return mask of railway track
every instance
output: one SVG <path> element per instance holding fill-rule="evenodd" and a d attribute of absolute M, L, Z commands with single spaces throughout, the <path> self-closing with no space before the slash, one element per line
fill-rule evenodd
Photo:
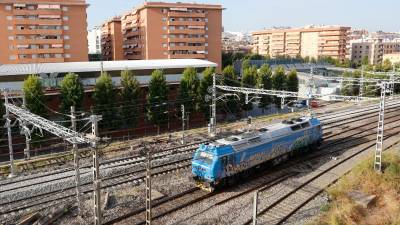
<path fill-rule="evenodd" d="M 47 180 L 47 182 L 51 182 L 63 178 L 70 178 L 76 176 L 73 174 L 74 170 L 73 168 L 67 168 L 69 169 L 64 169 L 52 171 L 47 173 L 41 173 L 35 174 L 28 176 L 18 177 L 14 179 L 5 180 L 0 182 L 2 186 L 20 183 L 28 183 L 33 185 L 36 184 L 41 184 L 34 181 L 40 178 L 54 176 L 70 172 L 70 175 L 65 176 Z M 123 166 L 130 166 L 142 164 L 145 160 L 145 157 L 141 155 L 132 156 L 126 157 L 110 160 L 103 161 L 100 165 L 100 169 L 108 169 Z M 153 159 L 155 160 L 162 159 L 169 156 L 183 154 L 189 154 L 195 151 L 199 144 L 203 143 L 205 142 L 197 142 L 175 148 L 167 149 L 162 152 L 154 154 Z M 93 165 L 87 164 L 86 165 L 80 166 L 80 170 L 91 169 Z M 83 175 L 91 172 L 92 171 L 87 171 L 80 174 Z M 0 193 L 5 191 L 8 189 L 0 189 Z"/>
<path fill-rule="evenodd" d="M 314 198 L 325 190 L 325 188 L 336 182 L 340 177 L 342 175 L 346 173 L 347 168 L 345 164 L 352 164 L 352 160 L 368 150 L 375 146 L 375 143 L 364 143 L 360 149 L 352 151 L 345 157 L 336 162 L 334 161 L 325 165 L 320 169 L 306 176 L 287 183 L 279 193 L 277 193 L 271 197 L 268 202 L 268 206 L 257 213 L 258 219 L 256 220 L 263 224 L 281 224 L 287 220 L 292 215 Z M 385 140 L 400 134 L 400 129 L 393 128 L 385 136 Z M 251 224 L 252 220 L 251 218 L 243 224 Z M 399 140 L 395 140 L 389 147 L 399 142 Z"/>
<path fill-rule="evenodd" d="M 69 173 L 69 175 L 57 176 L 51 179 L 47 179 L 41 182 L 35 181 L 39 178 L 47 176 L 56 175 L 60 173 L 72 172 L 74 170 L 70 170 L 65 170 L 57 172 L 53 172 L 49 174 L 44 174 L 40 176 L 35 176 L 31 178 L 20 179 L 2 183 L 3 187 L 0 191 L 2 193 L 9 191 L 16 191 L 16 190 L 43 184 L 63 179 L 74 178 L 74 173 Z M 144 157 L 141 156 L 137 157 L 128 157 L 120 159 L 107 161 L 103 163 L 101 168 L 102 170 L 121 166 L 125 166 L 129 165 L 130 166 L 139 165 L 144 162 Z M 196 144 L 189 145 L 182 147 L 178 149 L 170 150 L 156 154 L 154 157 L 155 160 L 164 158 L 164 157 L 172 155 L 177 156 L 181 154 L 188 154 L 193 153 L 197 146 L 197 142 Z M 83 175 L 91 173 L 91 170 L 87 170 L 80 175 Z M 18 186 L 7 187 L 7 185 L 16 184 L 17 183 L 20 185 Z M 92 168 L 88 165 L 80 169 L 88 169 Z M 324 138 L 328 138 L 334 136 L 334 134 L 327 136 L 326 134 Z M 356 127 L 351 129 L 352 130 L 358 129 L 360 128 Z M 388 120 L 392 117 L 387 117 Z M 362 118 L 358 118 L 359 121 Z M 373 124 L 373 122 L 368 124 Z"/>
<path fill-rule="evenodd" d="M 29 163 L 31 161 L 26 161 L 17 163 L 19 166 L 22 172 L 30 171 L 45 167 L 58 165 L 62 165 L 72 160 L 72 156 L 71 153 L 61 153 L 54 156 L 46 157 L 42 159 L 38 158 L 39 159 L 33 159 L 32 162 L 38 161 L 40 165 L 35 167 L 35 164 Z M 322 120 L 329 124 L 333 123 L 338 121 L 328 121 L 329 119 L 336 118 L 343 118 L 347 116 L 353 117 L 365 115 L 377 111 L 377 105 L 373 105 L 371 106 L 367 106 L 363 109 L 347 110 L 343 110 L 343 112 L 335 112 L 324 116 L 320 116 Z M 392 100 L 388 101 L 387 105 L 388 109 L 398 106 L 400 106 L 400 104 L 397 100 Z M 80 153 L 80 158 L 87 158 L 91 156 L 90 150 L 84 149 Z M 127 150 L 131 147 L 127 146 L 121 147 L 107 151 L 107 153 L 110 152 Z M 8 176 L 9 172 L 0 172 L 0 178 Z M 67 171 L 70 169 L 65 169 L 63 170 Z"/>
<path fill-rule="evenodd" d="M 144 180 L 143 177 L 139 177 L 128 179 L 122 179 L 123 174 L 120 178 L 120 182 L 112 182 L 109 184 L 102 187 L 106 189 L 115 187 L 117 185 L 122 185 L 128 183 L 142 182 Z M 3 212 L 6 213 L 17 213 L 30 208 L 35 207 L 33 204 L 28 203 L 26 204 L 22 204 L 25 206 L 14 210 L 14 211 L 9 210 L 8 212 Z M 70 193 L 72 194 L 68 196 L 64 196 L 61 198 L 57 199 L 58 203 L 57 204 L 64 203 L 65 202 L 74 198 L 74 193 Z M 36 199 L 31 201 L 32 202 L 37 202 L 36 206 L 40 204 L 46 204 L 46 201 L 41 201 L 40 202 L 40 197 Z M 158 173 L 160 174 L 155 174 L 155 176 L 162 174 L 166 172 L 172 172 L 177 170 L 175 169 L 168 169 L 163 172 Z M 186 168 L 190 166 L 190 159 L 188 158 L 187 160 L 188 164 L 183 166 L 177 169 L 179 169 Z M 88 190 L 83 193 L 87 194 L 90 194 L 91 190 L 89 188 Z M 132 172 L 123 175 L 127 176 L 131 175 L 132 177 Z M 52 199 L 47 201 L 49 203 L 50 201 L 54 201 L 56 199 Z M 47 197 L 45 196 L 41 196 L 41 198 L 45 199 Z M 39 211 L 44 208 L 47 208 L 45 207 L 41 207 L 41 209 L 36 210 Z M 134 173 L 139 173 L 144 171 L 138 171 Z M 370 124 L 377 123 L 375 122 L 371 122 Z M 112 179 L 117 178 L 119 177 L 112 177 Z M 175 166 L 178 162 L 174 162 Z M 54 205 L 50 204 L 50 206 L 54 206 L 55 204 Z M 391 117 L 387 117 L 388 120 Z M 364 118 L 364 119 L 368 119 L 369 117 L 368 118 Z M 1 215 L 3 213 L 1 212 L 0 212 Z M 118 159 L 117 161 L 114 162 L 118 162 Z M 329 136 L 332 137 L 334 136 Z M 170 166 L 172 165 L 171 163 Z"/>
<path fill-rule="evenodd" d="M 350 148 L 360 146 L 367 145 L 361 152 L 375 145 L 374 141 L 375 131 L 369 132 L 366 131 L 372 131 L 363 125 L 364 129 L 360 132 L 356 134 L 355 140 L 336 140 L 323 146 L 322 148 L 338 148 L 340 142 L 345 143 L 351 143 L 359 139 L 370 137 L 369 139 L 361 141 L 351 145 L 345 147 Z M 344 148 L 331 151 L 319 152 L 305 159 L 301 160 L 302 161 L 307 160 L 318 159 L 322 157 L 326 157 L 335 153 L 344 152 Z M 249 189 L 238 194 L 225 199 L 216 204 L 217 205 L 223 204 L 234 199 L 244 195 L 258 188 L 259 188 L 257 185 L 256 188 Z M 392 129 L 388 129 L 389 133 L 389 136 L 385 136 L 385 139 L 392 137 L 397 134 L 399 134 L 399 131 L 393 131 L 393 127 Z M 399 120 L 398 115 L 392 119 L 388 119 L 387 124 L 396 124 Z M 259 189 L 262 191 L 267 189 L 271 186 L 266 186 Z M 176 208 L 181 209 L 187 206 L 187 204 L 185 204 L 180 207 L 174 207 Z M 296 163 L 290 163 L 286 166 L 289 168 Z M 198 201 L 193 201 L 194 204 L 204 199 L 200 197 Z M 117 219 L 113 221 L 115 222 L 122 221 Z M 370 123 L 372 127 L 376 122 Z M 367 132 L 367 134 L 359 135 L 364 133 Z M 167 215 L 164 212 L 163 216 Z M 280 180 L 277 184 L 281 182 Z M 177 210 L 172 210 L 173 212 Z M 112 224 L 111 222 L 107 224 Z M 155 217 L 158 218 L 159 216 Z M 295 162 L 298 163 L 300 162 Z M 282 179 L 285 180 L 287 179 Z M 268 224 L 270 223 L 265 223 Z"/>

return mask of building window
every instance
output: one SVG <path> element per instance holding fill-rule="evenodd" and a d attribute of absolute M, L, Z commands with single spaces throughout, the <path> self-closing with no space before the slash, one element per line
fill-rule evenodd
<path fill-rule="evenodd" d="M 14 50 L 14 46 L 13 45 L 9 45 L 9 50 Z"/>
<path fill-rule="evenodd" d="M 69 30 L 69 26 L 63 26 L 64 31 L 65 30 Z"/>
<path fill-rule="evenodd" d="M 163 48 L 167 47 L 167 44 L 166 43 L 162 43 L 162 47 L 165 47 Z"/>
<path fill-rule="evenodd" d="M 10 40 L 14 40 L 14 36 L 9 36 L 8 39 Z"/>
<path fill-rule="evenodd" d="M 68 21 L 69 19 L 69 17 L 68 16 L 64 16 L 63 19 L 63 21 Z"/>
<path fill-rule="evenodd" d="M 164 55 L 168 55 L 168 52 L 164 51 Z"/>
<path fill-rule="evenodd" d="M 32 56 L 32 59 L 37 59 L 38 57 L 38 55 L 36 54 L 32 54 L 31 58 Z"/>
<path fill-rule="evenodd" d="M 206 48 L 208 45 L 208 43 L 205 43 Z"/>
<path fill-rule="evenodd" d="M 13 26 L 7 26 L 8 31 L 9 30 L 13 30 Z"/>
<path fill-rule="evenodd" d="M 63 47 L 66 49 L 70 49 L 70 45 L 67 44 Z"/>
<path fill-rule="evenodd" d="M 167 18 L 163 17 L 162 20 L 164 22 L 168 21 L 167 20 Z"/>
<path fill-rule="evenodd" d="M 63 12 L 68 11 L 68 7 L 67 6 L 63 6 L 62 9 L 62 11 L 65 11 Z"/>
<path fill-rule="evenodd" d="M 64 35 L 64 39 L 67 40 L 71 39 L 70 38 L 69 35 Z"/>
<path fill-rule="evenodd" d="M 12 10 L 12 6 L 8 5 L 6 5 L 5 8 L 5 10 L 10 11 Z"/>
<path fill-rule="evenodd" d="M 163 30 L 167 30 L 167 27 L 165 26 L 162 27 Z"/>
<path fill-rule="evenodd" d="M 162 34 L 162 38 L 166 39 L 168 36 L 164 34 L 163 36 Z"/>
<path fill-rule="evenodd" d="M 71 55 L 69 54 L 65 54 L 65 58 L 71 58 Z"/>
<path fill-rule="evenodd" d="M 16 60 L 17 56 L 16 58 L 16 55 L 10 55 L 9 58 L 9 60 Z"/>
<path fill-rule="evenodd" d="M 10 21 L 11 19 L 12 21 L 12 16 L 7 16 L 6 19 Z"/>
<path fill-rule="evenodd" d="M 168 11 L 168 9 L 162 9 L 162 11 L 161 9 L 162 13 L 167 13 Z"/>
<path fill-rule="evenodd" d="M 205 18 L 205 22 L 208 22 L 208 18 Z"/>
<path fill-rule="evenodd" d="M 55 54 L 55 58 L 62 58 L 62 54 Z"/>
<path fill-rule="evenodd" d="M 175 21 L 175 18 L 170 18 L 170 21 L 173 22 Z"/>

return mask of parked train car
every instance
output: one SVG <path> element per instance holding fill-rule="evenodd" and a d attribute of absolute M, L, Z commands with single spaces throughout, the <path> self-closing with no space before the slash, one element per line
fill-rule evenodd
<path fill-rule="evenodd" d="M 202 144 L 195 153 L 192 162 L 192 171 L 193 177 L 197 184 L 199 186 L 206 190 L 213 191 L 215 187 L 225 184 L 259 166 L 269 162 L 279 163 L 292 154 L 303 149 L 314 148 L 322 142 L 322 130 L 320 121 L 316 118 L 303 117 L 290 120 L 285 120 L 280 123 L 267 126 L 255 131 L 243 133 L 239 135 L 235 135 L 220 139 L 208 144 Z"/>

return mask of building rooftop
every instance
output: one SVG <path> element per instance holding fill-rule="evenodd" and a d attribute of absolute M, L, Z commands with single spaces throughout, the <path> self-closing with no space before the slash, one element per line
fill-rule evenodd
<path fill-rule="evenodd" d="M 308 32 L 327 31 L 345 30 L 349 30 L 352 28 L 350 27 L 335 25 L 331 25 L 333 26 L 309 26 L 297 28 L 277 28 L 265 29 L 260 31 L 256 31 L 252 33 L 252 35 L 256 35 L 268 33 L 273 33 L 292 32 Z"/>
<path fill-rule="evenodd" d="M 97 62 L 78 62 L 56 63 L 27 64 L 8 64 L 0 65 L 0 76 L 24 75 L 29 74 L 40 74 L 63 73 L 73 72 L 77 73 L 88 72 L 100 72 L 102 69 L 101 62 L 95 61 Z M 206 60 L 194 59 L 170 59 L 166 60 L 135 60 L 113 61 L 103 61 L 103 71 L 137 70 L 173 69 L 183 69 L 189 67 L 201 68 L 210 67 L 217 67 L 217 64 Z"/>

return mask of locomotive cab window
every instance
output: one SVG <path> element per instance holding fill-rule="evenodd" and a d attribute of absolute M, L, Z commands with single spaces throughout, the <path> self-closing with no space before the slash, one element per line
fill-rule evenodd
<path fill-rule="evenodd" d="M 213 159 L 213 155 L 209 153 L 205 152 L 199 152 L 201 153 L 197 154 L 194 160 L 204 162 L 202 163 L 208 164 L 212 164 Z"/>
<path fill-rule="evenodd" d="M 301 125 L 299 125 L 301 124 L 290 127 L 292 131 L 296 131 L 302 129 Z"/>
<path fill-rule="evenodd" d="M 307 121 L 306 123 L 302 123 L 301 126 L 303 128 L 309 127 L 310 125 Z"/>

